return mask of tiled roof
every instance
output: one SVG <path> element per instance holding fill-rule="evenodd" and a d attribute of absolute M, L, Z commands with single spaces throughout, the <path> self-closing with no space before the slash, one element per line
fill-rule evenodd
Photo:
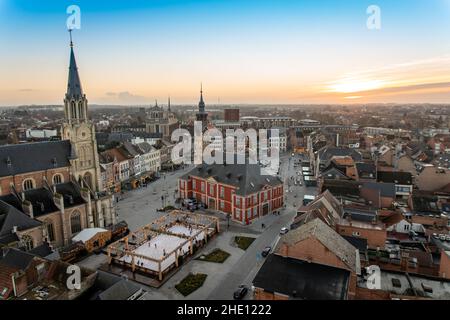
<path fill-rule="evenodd" d="M 354 247 L 320 219 L 316 219 L 301 226 L 297 229 L 291 231 L 282 237 L 278 244 L 276 251 L 284 244 L 291 245 L 295 245 L 295 244 L 311 237 L 316 239 L 329 250 L 335 254 L 340 260 L 352 270 L 359 273 L 359 254 L 357 254 L 357 249 Z"/>

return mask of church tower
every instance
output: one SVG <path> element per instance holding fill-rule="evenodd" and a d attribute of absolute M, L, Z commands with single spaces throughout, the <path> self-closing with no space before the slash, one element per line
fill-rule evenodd
<path fill-rule="evenodd" d="M 198 111 L 196 115 L 196 120 L 202 122 L 202 131 L 204 131 L 205 130 L 207 126 L 207 122 L 208 114 L 205 110 L 205 103 L 203 99 L 203 93 L 202 86 L 201 84 L 200 96 L 200 100 L 198 106 Z"/>
<path fill-rule="evenodd" d="M 86 96 L 83 92 L 76 62 L 73 46 L 72 37 L 70 38 L 70 53 L 69 72 L 67 90 L 64 101 L 64 108 L 65 118 L 61 132 L 63 140 L 70 140 L 75 152 L 74 160 L 71 160 L 72 166 L 72 176 L 84 187 L 89 187 L 92 192 L 101 191 L 101 178 L 95 133 L 95 127 L 88 117 L 88 103 Z"/>

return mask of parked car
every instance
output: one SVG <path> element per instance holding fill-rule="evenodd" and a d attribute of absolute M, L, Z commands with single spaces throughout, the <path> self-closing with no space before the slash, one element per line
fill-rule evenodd
<path fill-rule="evenodd" d="M 264 257 L 267 257 L 271 251 L 273 249 L 269 246 L 268 246 L 264 248 L 261 254 L 263 258 Z"/>
<path fill-rule="evenodd" d="M 289 229 L 285 227 L 284 227 L 280 230 L 280 234 L 283 235 L 287 234 L 289 231 Z"/>
<path fill-rule="evenodd" d="M 197 206 L 197 208 L 202 209 L 207 209 L 207 205 L 204 203 L 198 203 Z"/>
<path fill-rule="evenodd" d="M 246 295 L 248 291 L 248 288 L 244 285 L 240 285 L 236 291 L 235 290 L 233 297 L 235 298 L 233 299 L 239 300 L 243 299 Z"/>

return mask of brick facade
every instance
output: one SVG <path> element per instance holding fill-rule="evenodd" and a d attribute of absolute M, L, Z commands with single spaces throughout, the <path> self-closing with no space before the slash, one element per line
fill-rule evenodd
<path fill-rule="evenodd" d="M 180 179 L 178 185 L 180 198 L 185 199 L 190 198 L 194 198 L 199 202 L 206 204 L 209 209 L 216 210 L 231 215 L 232 220 L 245 224 L 247 224 L 260 217 L 271 213 L 283 207 L 284 203 L 284 190 L 282 184 L 274 186 L 265 186 L 258 192 L 244 196 L 236 194 L 236 187 L 220 183 L 211 178 L 207 179 L 191 176 L 188 180 Z"/>

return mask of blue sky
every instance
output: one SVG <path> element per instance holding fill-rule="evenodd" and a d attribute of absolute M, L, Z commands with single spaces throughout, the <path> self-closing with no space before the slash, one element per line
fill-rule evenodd
<path fill-rule="evenodd" d="M 300 103 L 341 102 L 350 96 L 324 93 L 329 88 L 354 88 L 354 81 L 366 83 L 383 83 L 385 87 L 404 87 L 420 84 L 433 84 L 434 92 L 399 91 L 397 95 L 381 94 L 355 93 L 349 97 L 365 102 L 379 101 L 396 102 L 424 101 L 437 102 L 445 101 L 450 97 L 439 85 L 450 81 L 446 76 L 448 67 L 446 57 L 450 52 L 450 0 L 331 1 L 273 0 L 160 0 L 108 1 L 104 0 L 52 1 L 0 0 L 0 105 L 28 103 L 60 103 L 66 83 L 68 56 L 68 35 L 66 31 L 67 7 L 74 4 L 81 8 L 81 29 L 74 31 L 75 48 L 83 85 L 91 102 L 142 104 L 172 96 L 174 102 L 193 103 L 197 100 L 199 83 L 203 80 L 206 95 L 213 104 L 219 99 L 224 103 Z M 379 5 L 382 15 L 382 30 L 372 32 L 366 28 L 366 8 L 372 4 Z M 394 70 L 387 75 L 385 69 Z M 338 83 L 350 79 L 350 83 Z"/>

